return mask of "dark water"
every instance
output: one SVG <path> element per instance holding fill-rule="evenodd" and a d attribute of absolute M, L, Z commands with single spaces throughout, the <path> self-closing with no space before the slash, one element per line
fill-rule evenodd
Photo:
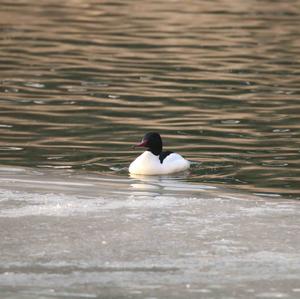
<path fill-rule="evenodd" d="M 185 180 L 198 183 L 221 184 L 255 193 L 268 193 L 272 196 L 281 195 L 300 198 L 300 6 L 298 1 L 151 1 L 12 1 L 1 0 L 0 9 L 0 165 L 80 169 L 106 174 L 117 173 L 127 177 L 126 168 L 138 153 L 130 148 L 146 131 L 158 130 L 163 136 L 167 147 L 180 153 L 194 162 L 190 175 Z"/>

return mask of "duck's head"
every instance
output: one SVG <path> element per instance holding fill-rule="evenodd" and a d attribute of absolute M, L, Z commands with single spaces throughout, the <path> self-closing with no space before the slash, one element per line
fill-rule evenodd
<path fill-rule="evenodd" d="M 162 140 L 160 134 L 156 132 L 150 132 L 145 134 L 142 140 L 139 144 L 136 145 L 136 147 L 145 147 L 155 155 L 159 155 L 162 151 L 163 143 L 162 145 Z"/>

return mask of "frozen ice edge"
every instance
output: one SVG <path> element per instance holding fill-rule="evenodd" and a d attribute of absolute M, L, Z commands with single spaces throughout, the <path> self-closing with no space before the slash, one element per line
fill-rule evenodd
<path fill-rule="evenodd" d="M 198 298 L 202 294 L 207 298 L 280 298 L 298 298 L 299 280 L 300 275 L 299 202 L 276 198 L 267 198 L 239 193 L 208 186 L 195 186 L 169 178 L 147 179 L 101 176 L 63 171 L 49 171 L 36 172 L 29 169 L 19 170 L 0 170 L 0 181 L 5 182 L 0 189 L 0 233 L 1 237 L 0 278 L 0 292 L 7 292 L 11 298 L 15 292 L 17 298 L 30 294 L 30 299 L 42 296 L 64 296 L 72 298 L 74 294 L 79 294 L 97 297 L 101 294 L 139 298 L 151 297 L 164 298 Z M 89 292 L 85 293 L 85 286 L 89 286 Z"/>

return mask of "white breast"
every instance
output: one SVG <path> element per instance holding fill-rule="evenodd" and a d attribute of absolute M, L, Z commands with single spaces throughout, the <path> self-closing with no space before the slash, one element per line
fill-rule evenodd
<path fill-rule="evenodd" d="M 163 161 L 163 163 L 160 162 L 159 157 L 153 154 L 149 151 L 146 151 L 138 157 L 130 164 L 129 168 L 129 172 L 133 174 L 154 175 L 164 174 L 168 174 L 183 171 L 190 167 L 190 162 L 185 159 L 181 156 L 179 154 L 173 153 L 167 156 Z"/>

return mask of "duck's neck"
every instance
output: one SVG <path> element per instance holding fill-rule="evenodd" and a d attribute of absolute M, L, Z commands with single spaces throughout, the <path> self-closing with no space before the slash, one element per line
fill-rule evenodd
<path fill-rule="evenodd" d="M 162 148 L 152 148 L 150 149 L 150 148 L 146 150 L 149 151 L 153 154 L 157 156 L 161 154 L 162 150 Z"/>

